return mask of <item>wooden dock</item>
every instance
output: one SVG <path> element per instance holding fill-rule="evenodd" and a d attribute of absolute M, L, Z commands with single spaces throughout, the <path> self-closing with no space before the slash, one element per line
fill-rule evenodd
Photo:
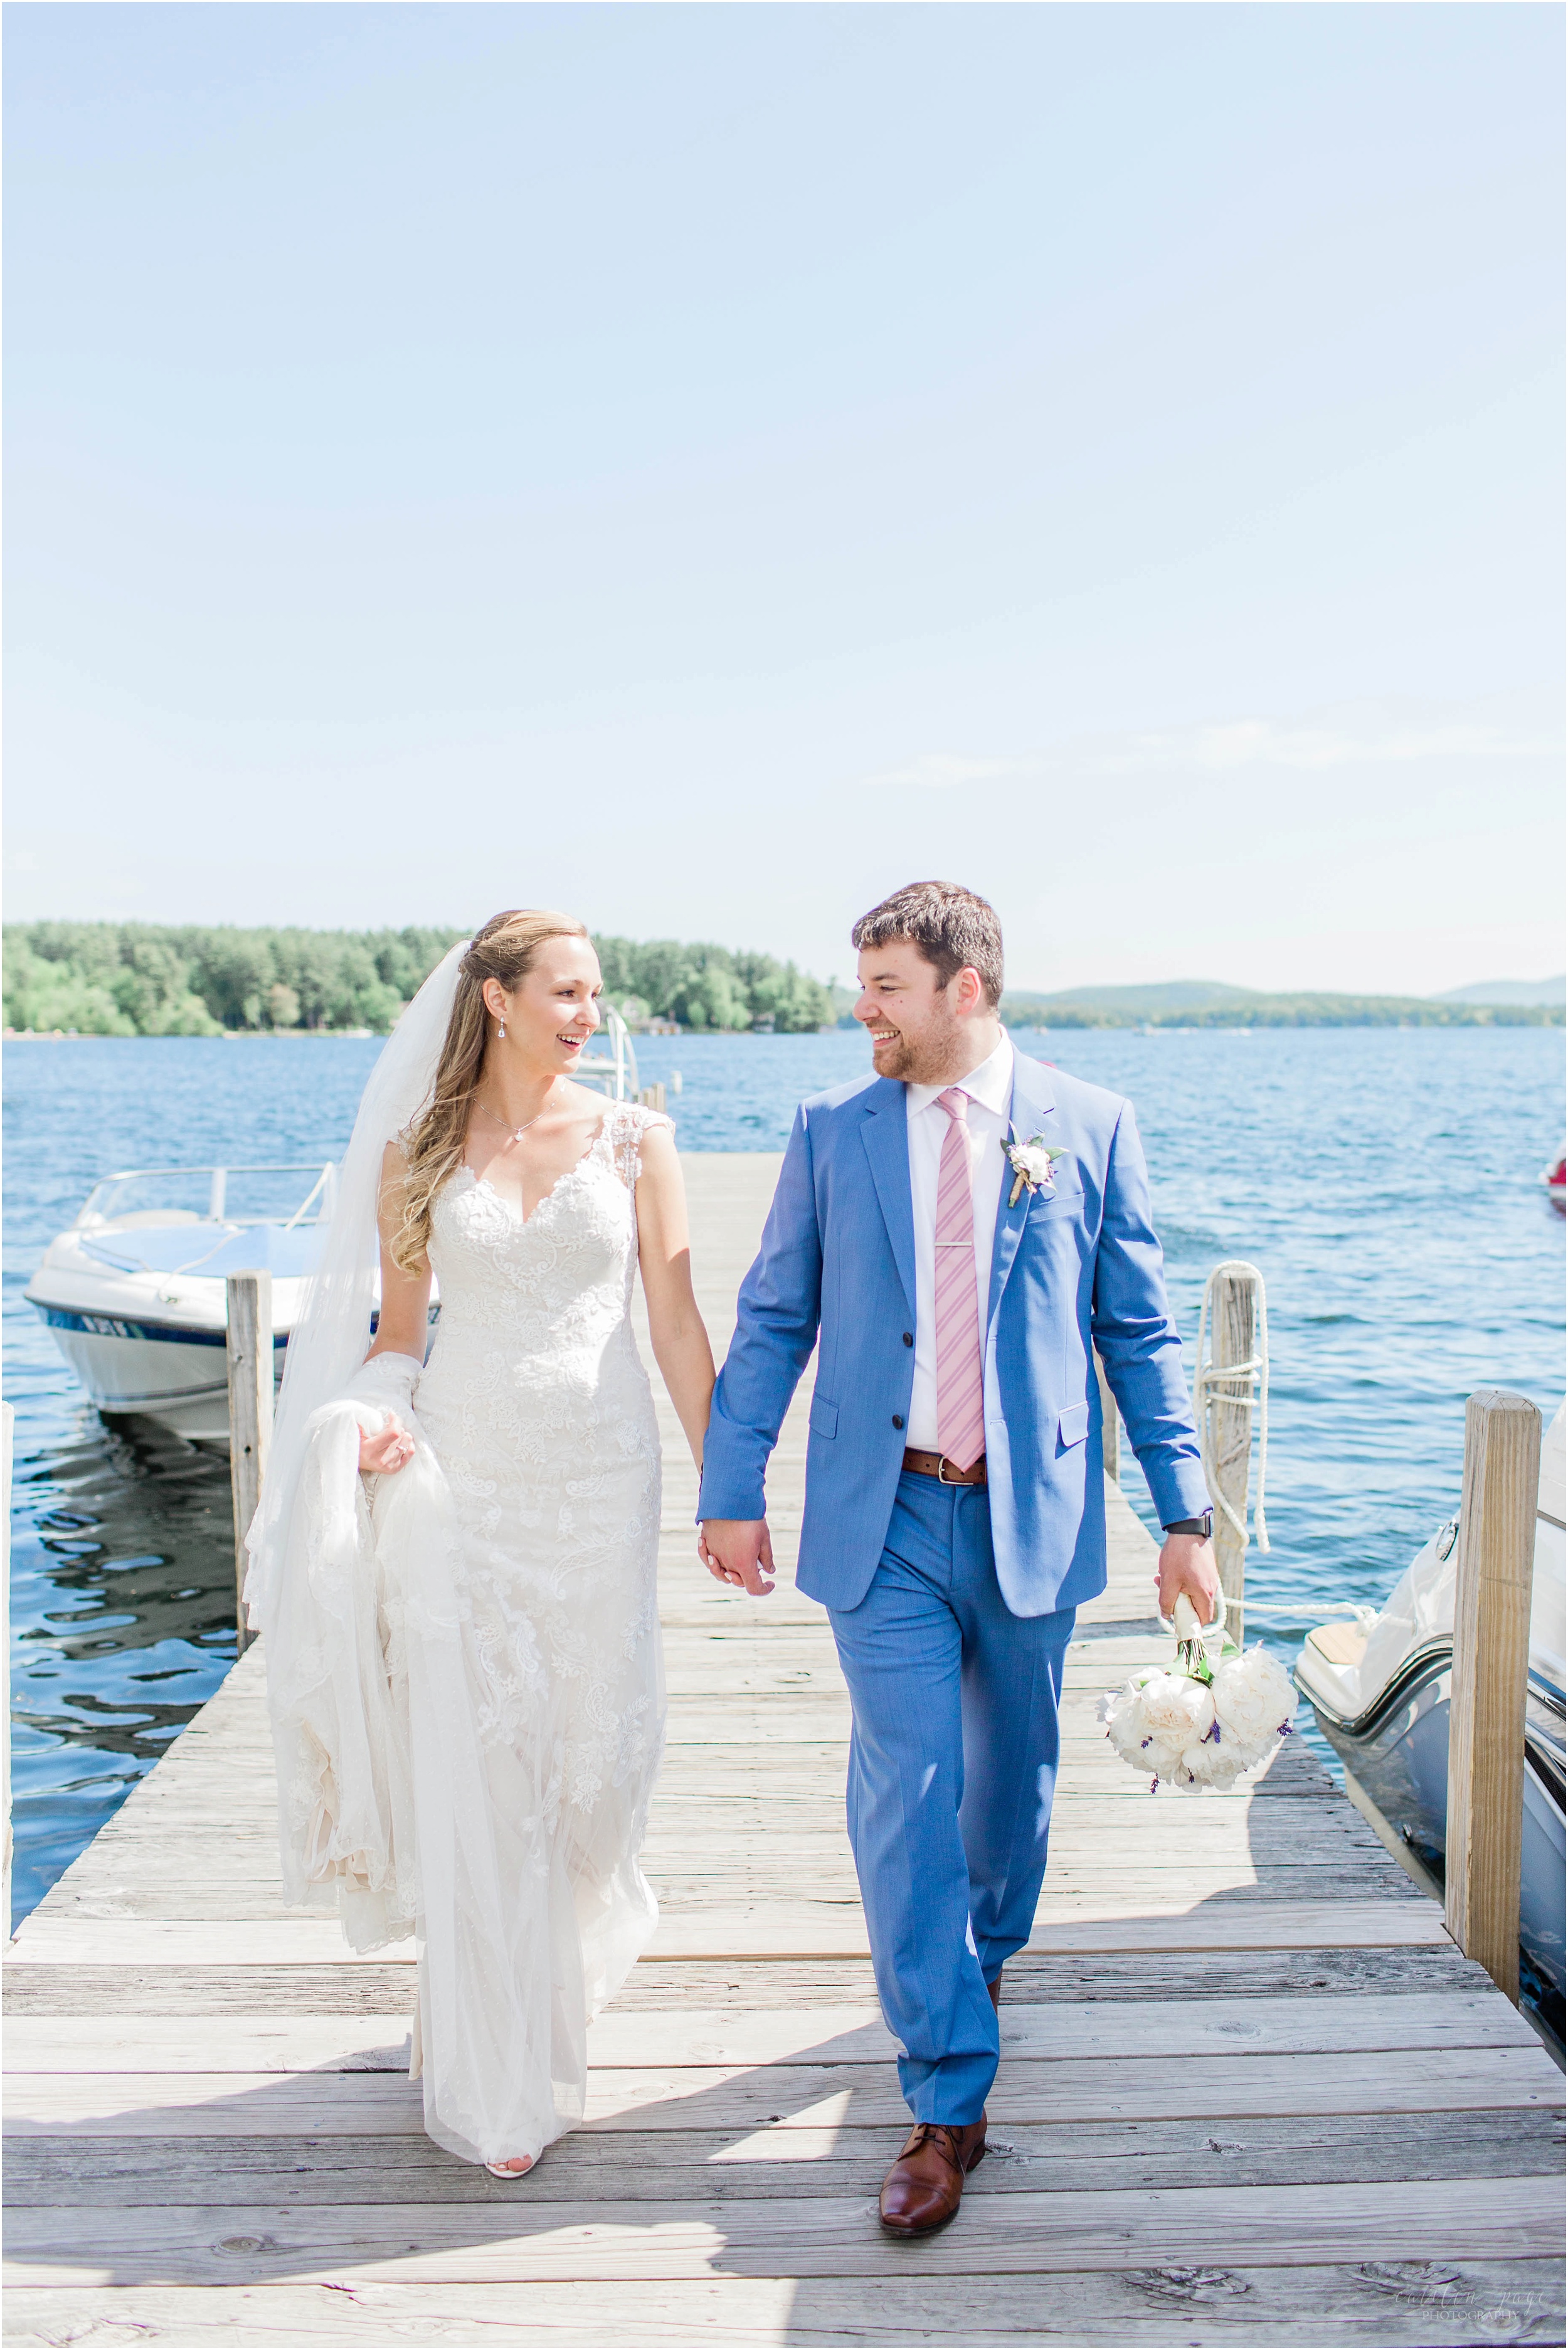
<path fill-rule="evenodd" d="M 662 1578 L 670 1738 L 647 1857 L 663 1913 L 656 1946 L 592 2033 L 588 2122 L 513 2188 L 429 2143 L 407 2066 L 410 1954 L 354 1959 L 330 1923 L 289 1918 L 279 1900 L 262 1649 L 255 1648 L 20 1930 L 7 1983 L 8 2339 L 27 2344 L 1368 2344 L 1561 2342 L 1561 2073 L 1299 1741 L 1232 1795 L 1151 1797 L 1110 1752 L 1094 1720 L 1098 1694 L 1158 1649 L 1148 1536 L 1113 1492 L 1111 1589 L 1081 1617 L 1070 1664 L 1052 1864 L 1031 1947 L 1007 1968 L 990 2154 L 946 2233 L 913 2246 L 879 2236 L 874 2198 L 907 2123 L 876 2001 L 842 1813 L 847 1709 L 825 1617 L 784 1583 L 764 1605 L 722 1593 L 694 1560 L 691 1477 L 669 1413 Z M 777 1160 L 720 1156 L 689 1159 L 700 1291 L 722 1348 Z M 772 1518 L 786 1559 L 800 1521 L 805 1396 L 774 1464 Z"/>

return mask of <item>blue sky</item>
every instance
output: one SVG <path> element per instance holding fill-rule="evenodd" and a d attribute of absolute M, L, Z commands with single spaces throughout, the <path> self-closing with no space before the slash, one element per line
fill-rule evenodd
<path fill-rule="evenodd" d="M 757 944 L 844 976 L 850 919 L 900 881 L 937 872 L 985 890 L 1004 915 L 1012 979 L 1041 987 L 1199 973 L 1258 985 L 1427 989 L 1562 968 L 1563 13 L 1543 5 L 94 5 L 5 9 L 6 715 L 9 915 L 367 924 L 479 919 L 504 903 L 564 903 L 604 929 Z"/>

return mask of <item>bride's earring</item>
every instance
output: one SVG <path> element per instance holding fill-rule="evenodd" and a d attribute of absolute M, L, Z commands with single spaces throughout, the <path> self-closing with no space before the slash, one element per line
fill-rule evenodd
<path fill-rule="evenodd" d="M 498 1040 L 504 1040 L 506 1034 L 505 1023 L 503 1020 L 498 1026 Z"/>

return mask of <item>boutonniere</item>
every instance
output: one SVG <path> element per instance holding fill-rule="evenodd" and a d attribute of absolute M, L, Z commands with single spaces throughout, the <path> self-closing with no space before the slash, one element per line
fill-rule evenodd
<path fill-rule="evenodd" d="M 1023 1191 L 1027 1189 L 1032 1195 L 1040 1191 L 1054 1191 L 1054 1161 L 1068 1155 L 1064 1149 L 1049 1146 L 1040 1135 L 1025 1142 L 1017 1139 L 1004 1140 L 1002 1145 L 1015 1177 L 1008 1201 L 1009 1208 L 1015 1205 Z"/>

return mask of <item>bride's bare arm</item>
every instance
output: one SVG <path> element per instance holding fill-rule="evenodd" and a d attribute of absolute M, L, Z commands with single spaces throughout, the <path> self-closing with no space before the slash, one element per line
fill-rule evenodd
<path fill-rule="evenodd" d="M 641 1173 L 637 1191 L 639 1262 L 654 1354 L 697 1464 L 701 1466 L 714 1378 L 712 1349 L 692 1291 L 687 1212 L 683 1182 L 671 1131 L 665 1126 L 648 1129 L 641 1141 Z"/>
<path fill-rule="evenodd" d="M 386 1147 L 379 1211 L 381 1295 L 378 1330 L 366 1359 L 389 1353 L 407 1355 L 422 1363 L 428 1338 L 428 1312 L 431 1276 L 427 1260 L 412 1274 L 395 1263 L 390 1247 L 402 1221 L 401 1197 L 404 1161 L 394 1142 Z M 413 1440 L 393 1413 L 389 1412 L 384 1429 L 377 1435 L 360 1437 L 360 1471 L 387 1474 L 402 1467 L 412 1454 Z"/>

